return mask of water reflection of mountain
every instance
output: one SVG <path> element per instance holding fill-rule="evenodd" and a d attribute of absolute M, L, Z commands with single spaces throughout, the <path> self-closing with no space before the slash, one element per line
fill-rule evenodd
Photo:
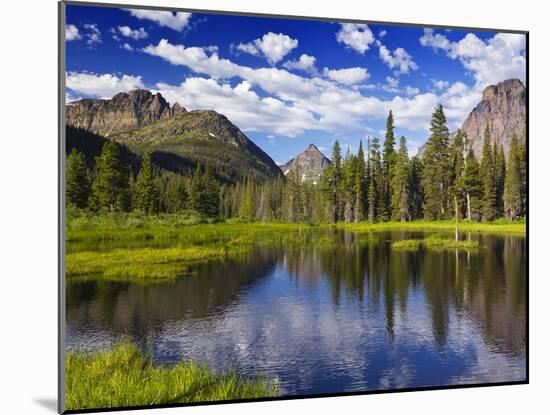
<path fill-rule="evenodd" d="M 235 260 L 227 261 L 214 261 L 196 265 L 192 269 L 192 273 L 177 280 L 146 285 L 124 282 L 118 282 L 99 279 L 84 281 L 69 281 L 67 285 L 67 320 L 73 327 L 91 327 L 110 330 L 131 336 L 140 341 L 158 331 L 163 323 L 188 319 L 200 319 L 212 313 L 221 313 L 237 296 L 270 272 L 274 268 L 276 261 L 275 252 L 267 250 L 260 250 Z"/>

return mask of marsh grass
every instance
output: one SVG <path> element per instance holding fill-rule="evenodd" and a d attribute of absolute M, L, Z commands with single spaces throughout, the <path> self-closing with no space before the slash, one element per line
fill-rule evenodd
<path fill-rule="evenodd" d="M 186 273 L 188 264 L 221 257 L 227 255 L 227 251 L 219 248 L 199 247 L 189 247 L 185 248 L 162 248 L 118 249 L 103 252 L 91 251 L 80 252 L 67 254 L 66 259 L 66 272 L 68 277 L 80 276 L 93 274 L 107 279 L 156 279 L 173 278 Z"/>
<path fill-rule="evenodd" d="M 389 222 L 371 223 L 365 222 L 345 224 L 338 224 L 334 226 L 353 232 L 397 231 L 454 231 L 456 224 L 453 219 L 448 221 L 423 221 L 401 222 Z M 526 220 L 516 221 L 499 220 L 492 222 L 470 222 L 466 221 L 460 222 L 459 229 L 462 232 L 504 233 L 522 234 L 526 233 Z"/>
<path fill-rule="evenodd" d="M 66 356 L 66 406 L 69 410 L 76 409 L 127 407 L 149 405 L 257 398 L 277 396 L 279 392 L 277 381 L 270 382 L 263 378 L 249 379 L 240 376 L 233 371 L 217 374 L 210 370 L 206 366 L 182 361 L 172 366 L 156 366 L 140 352 L 136 346 L 129 343 L 123 343 L 108 351 L 104 350 L 91 353 L 80 351 L 69 351 Z"/>
<path fill-rule="evenodd" d="M 418 250 L 422 241 L 423 240 L 417 239 L 413 239 L 409 240 L 403 240 L 393 241 L 390 246 L 394 249 L 403 250 Z"/>
<path fill-rule="evenodd" d="M 479 248 L 479 242 L 476 240 L 457 240 L 449 238 L 435 234 L 437 235 L 432 235 L 424 239 L 423 242 L 424 246 L 429 248 L 440 249 L 474 249 Z"/>
<path fill-rule="evenodd" d="M 392 249 L 401 250 L 412 250 L 410 251 L 418 250 L 422 245 L 426 248 L 435 250 L 438 249 L 442 250 L 451 249 L 475 249 L 479 248 L 479 242 L 475 240 L 457 240 L 436 234 L 422 239 L 414 239 L 393 241 L 391 244 Z"/>

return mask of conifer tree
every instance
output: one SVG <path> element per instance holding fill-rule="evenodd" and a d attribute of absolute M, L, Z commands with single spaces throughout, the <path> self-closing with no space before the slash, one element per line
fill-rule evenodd
<path fill-rule="evenodd" d="M 497 207 L 496 214 L 499 218 L 504 215 L 504 201 L 503 201 L 505 181 L 506 171 L 506 164 L 504 150 L 503 145 L 498 146 L 495 144 L 494 154 L 495 156 L 495 181 L 496 189 Z"/>
<path fill-rule="evenodd" d="M 332 163 L 325 171 L 323 178 L 323 188 L 330 205 L 331 217 L 331 221 L 335 223 L 341 219 L 341 184 L 343 176 L 341 150 L 338 140 L 336 140 L 333 146 L 332 153 Z"/>
<path fill-rule="evenodd" d="M 359 222 L 364 220 L 365 212 L 366 181 L 366 169 L 365 158 L 362 145 L 362 141 L 360 141 L 356 164 L 354 189 L 355 191 L 354 218 L 355 222 Z"/>
<path fill-rule="evenodd" d="M 419 219 L 423 218 L 423 211 L 424 199 L 422 187 L 422 176 L 423 168 L 422 161 L 417 157 L 413 157 L 410 162 L 410 176 L 409 185 L 410 193 L 411 219 Z"/>
<path fill-rule="evenodd" d="M 431 134 L 426 144 L 423 163 L 424 167 L 422 182 L 422 186 L 424 191 L 424 213 L 427 220 L 439 219 L 450 217 L 450 213 L 448 196 L 452 174 L 449 143 L 449 133 L 443 108 L 439 103 L 433 114 L 430 128 Z"/>
<path fill-rule="evenodd" d="M 129 179 L 129 171 L 127 166 L 122 163 L 122 149 L 120 144 L 112 140 L 107 140 L 104 145 L 100 156 L 96 157 L 97 177 L 93 184 L 92 189 L 93 191 L 91 204 L 95 209 L 106 208 L 112 211 L 117 210 L 127 211 L 130 206 Z"/>
<path fill-rule="evenodd" d="M 521 142 L 519 147 L 520 163 L 521 190 L 521 202 L 522 200 L 520 216 L 525 216 L 527 213 L 527 144 L 526 130 L 524 126 L 522 134 Z"/>
<path fill-rule="evenodd" d="M 483 182 L 483 200 L 482 215 L 484 220 L 489 221 L 493 220 L 496 216 L 498 207 L 497 196 L 497 187 L 494 160 L 495 162 L 491 140 L 489 125 L 487 124 L 484 133 L 484 137 L 480 170 Z"/>
<path fill-rule="evenodd" d="M 400 140 L 400 144 L 398 153 L 395 158 L 394 173 L 392 177 L 391 187 L 392 191 L 392 196 L 391 200 L 392 204 L 392 219 L 395 220 L 406 221 L 411 220 L 410 201 L 410 192 L 409 161 L 405 137 L 402 136 Z"/>
<path fill-rule="evenodd" d="M 370 167 L 369 177 L 368 198 L 369 209 L 368 212 L 368 218 L 371 223 L 376 219 L 379 208 L 379 199 L 378 187 L 379 177 L 381 172 L 380 147 L 378 138 L 374 137 L 372 141 L 370 153 L 370 159 L 369 163 Z"/>
<path fill-rule="evenodd" d="M 355 209 L 355 180 L 357 161 L 357 157 L 349 153 L 349 146 L 348 149 L 348 153 L 343 164 L 343 177 L 341 185 L 340 194 L 342 195 L 343 213 L 343 218 L 345 222 L 350 222 L 354 220 L 353 216 Z"/>
<path fill-rule="evenodd" d="M 84 154 L 73 148 L 67 160 L 66 187 L 66 200 L 67 204 L 73 205 L 79 208 L 87 208 L 88 200 L 90 193 L 90 185 L 86 169 L 86 164 Z"/>
<path fill-rule="evenodd" d="M 481 205 L 482 201 L 481 198 L 483 194 L 483 184 L 480 172 L 479 164 L 472 149 L 470 149 L 466 158 L 465 163 L 464 171 L 460 181 L 460 188 L 465 195 L 466 203 L 466 217 L 471 221 L 479 221 L 481 218 Z"/>
<path fill-rule="evenodd" d="M 515 219 L 521 215 L 521 207 L 522 203 L 521 196 L 521 165 L 520 158 L 521 156 L 517 136 L 514 132 L 512 137 L 511 144 L 509 149 L 508 162 L 505 181 L 504 194 L 504 208 L 505 216 L 509 219 Z"/>
<path fill-rule="evenodd" d="M 386 122 L 386 130 L 382 153 L 382 171 L 379 182 L 380 193 L 379 214 L 381 220 L 388 220 L 391 216 L 391 205 L 392 191 L 391 187 L 393 170 L 396 156 L 395 147 L 396 142 L 394 132 L 394 120 L 392 111 L 390 109 Z"/>
<path fill-rule="evenodd" d="M 219 197 L 220 190 L 219 183 L 215 178 L 209 165 L 208 167 L 207 165 L 203 179 L 204 187 L 204 193 L 203 197 L 204 201 L 204 207 L 203 214 L 209 218 L 213 218 L 217 217 L 219 213 L 220 201 L 220 195 Z"/>
<path fill-rule="evenodd" d="M 150 153 L 145 153 L 143 157 L 140 170 L 136 184 L 136 207 L 147 214 L 158 213 L 159 209 L 159 189 L 156 182 L 155 173 L 151 162 Z"/>

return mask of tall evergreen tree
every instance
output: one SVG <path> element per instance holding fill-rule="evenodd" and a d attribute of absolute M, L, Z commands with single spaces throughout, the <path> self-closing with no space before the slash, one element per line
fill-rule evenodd
<path fill-rule="evenodd" d="M 505 181 L 504 192 L 504 208 L 505 216 L 509 219 L 515 219 L 521 215 L 522 196 L 521 191 L 521 156 L 517 136 L 514 132 L 512 138 L 508 156 L 508 162 Z"/>
<path fill-rule="evenodd" d="M 483 202 L 482 213 L 483 219 L 488 221 L 492 220 L 497 216 L 498 204 L 497 198 L 498 192 L 496 178 L 496 169 L 494 164 L 495 160 L 491 143 L 491 139 L 489 127 L 487 123 L 484 133 L 484 137 L 480 170 L 483 182 Z"/>
<path fill-rule="evenodd" d="M 376 219 L 379 209 L 379 199 L 380 201 L 378 190 L 379 177 L 381 172 L 381 168 L 380 147 L 378 138 L 374 137 L 370 146 L 370 162 L 369 160 L 370 168 L 369 176 L 368 199 L 369 208 L 368 213 L 368 218 L 371 223 Z"/>
<path fill-rule="evenodd" d="M 483 186 L 479 164 L 472 149 L 470 149 L 466 158 L 465 165 L 462 177 L 461 177 L 459 186 L 465 196 L 466 204 L 466 216 L 469 220 L 474 221 L 472 220 L 479 221 L 481 218 L 481 209 L 483 190 Z"/>
<path fill-rule="evenodd" d="M 405 137 L 402 136 L 400 140 L 400 144 L 398 153 L 395 159 L 394 173 L 392 177 L 391 187 L 392 191 L 392 196 L 391 200 L 392 204 L 392 219 L 396 220 L 405 221 L 411 220 L 410 197 L 410 186 L 409 161 Z"/>
<path fill-rule="evenodd" d="M 525 216 L 527 213 L 527 144 L 526 128 L 524 127 L 521 140 L 519 147 L 520 163 L 521 192 L 521 202 L 522 200 L 520 216 Z"/>
<path fill-rule="evenodd" d="M 190 205 L 192 209 L 201 215 L 202 217 L 213 218 L 217 217 L 219 213 L 220 203 L 220 189 L 219 184 L 214 177 L 210 167 L 203 168 L 201 165 L 198 165 L 192 179 L 189 194 Z M 251 211 L 246 220 L 253 220 L 253 214 Z"/>
<path fill-rule="evenodd" d="M 92 187 L 93 192 L 91 205 L 97 209 L 106 208 L 112 211 L 117 210 L 127 211 L 130 206 L 129 181 L 129 173 L 128 166 L 124 165 L 122 158 L 122 149 L 120 144 L 112 140 L 107 140 L 104 145 L 100 156 L 96 157 L 97 175 Z"/>
<path fill-rule="evenodd" d="M 204 201 L 204 209 L 203 213 L 210 218 L 215 218 L 219 215 L 220 199 L 220 187 L 218 182 L 215 178 L 209 165 L 208 167 L 207 165 L 203 179 L 204 187 L 204 193 L 203 197 Z"/>
<path fill-rule="evenodd" d="M 355 180 L 357 160 L 355 155 L 350 154 L 348 149 L 348 153 L 343 164 L 343 178 L 341 184 L 340 194 L 342 195 L 343 215 L 344 222 L 350 222 L 354 220 L 355 202 Z"/>
<path fill-rule="evenodd" d="M 90 185 L 86 169 L 85 155 L 74 148 L 67 159 L 66 182 L 66 202 L 79 208 L 87 208 L 88 200 L 90 193 Z"/>
<path fill-rule="evenodd" d="M 362 145 L 362 141 L 360 141 L 359 148 L 357 155 L 355 178 L 354 189 L 355 187 L 355 205 L 354 218 L 355 222 L 359 222 L 364 220 L 365 214 L 365 202 L 367 190 L 366 187 L 366 168 L 365 157 Z"/>
<path fill-rule="evenodd" d="M 392 208 L 391 200 L 392 196 L 392 191 L 391 187 L 393 170 L 396 160 L 395 145 L 396 143 L 394 131 L 394 120 L 392 111 L 390 109 L 386 122 L 386 130 L 382 153 L 382 172 L 380 176 L 379 184 L 380 192 L 379 215 L 382 220 L 387 220 L 392 216 L 391 212 Z"/>
<path fill-rule="evenodd" d="M 503 145 L 498 146 L 495 144 L 494 154 L 495 156 L 495 183 L 496 187 L 497 207 L 497 216 L 500 217 L 504 215 L 504 203 L 503 199 L 504 193 L 506 170 L 506 164 L 504 150 Z"/>
<path fill-rule="evenodd" d="M 449 131 L 446 123 L 446 119 L 442 105 L 439 104 L 432 115 L 430 130 L 431 134 L 426 144 L 423 163 L 424 169 L 422 181 L 422 185 L 424 192 L 424 213 L 426 218 L 431 220 L 436 219 L 448 218 L 452 212 L 449 208 L 449 203 L 448 194 L 451 182 L 452 174 L 450 155 L 449 138 Z"/>
<path fill-rule="evenodd" d="M 422 185 L 423 165 L 421 160 L 417 157 L 413 157 L 410 162 L 410 172 L 409 187 L 410 191 L 411 211 L 411 215 L 412 219 L 419 219 L 423 218 L 423 212 L 424 198 L 423 194 Z"/>
<path fill-rule="evenodd" d="M 145 153 L 143 157 L 140 170 L 136 184 L 136 207 L 144 212 L 150 214 L 159 212 L 159 189 L 156 180 L 155 174 L 149 153 Z"/>
<path fill-rule="evenodd" d="M 335 223 L 341 219 L 341 186 L 343 175 L 341 149 L 337 139 L 334 143 L 332 150 L 332 163 L 325 171 L 323 178 L 323 188 L 330 206 L 331 214 L 331 221 Z"/>

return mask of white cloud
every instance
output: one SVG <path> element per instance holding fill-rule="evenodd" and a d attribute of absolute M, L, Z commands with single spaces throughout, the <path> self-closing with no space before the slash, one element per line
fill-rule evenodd
<path fill-rule="evenodd" d="M 135 40 L 144 39 L 148 37 L 148 34 L 142 26 L 138 29 L 133 29 L 128 26 L 118 26 L 118 31 L 125 37 L 129 37 L 135 39 Z"/>
<path fill-rule="evenodd" d="M 420 89 L 415 87 L 407 86 L 406 85 L 405 92 L 408 96 L 411 96 L 416 95 L 420 93 Z"/>
<path fill-rule="evenodd" d="M 141 76 L 123 75 L 121 77 L 111 74 L 99 74 L 84 72 L 69 72 L 66 77 L 66 86 L 74 92 L 82 94 L 86 96 L 100 98 L 110 98 L 119 92 L 124 92 L 144 87 Z"/>
<path fill-rule="evenodd" d="M 316 57 L 305 54 L 302 54 L 298 60 L 290 60 L 284 63 L 283 66 L 288 69 L 294 69 L 301 70 L 306 72 L 315 70 Z"/>
<path fill-rule="evenodd" d="M 336 35 L 336 39 L 338 43 L 342 43 L 348 47 L 362 54 L 369 50 L 370 44 L 374 42 L 374 36 L 369 28 L 366 24 L 346 23 L 340 23 L 340 29 Z"/>
<path fill-rule="evenodd" d="M 197 47 L 186 47 L 183 45 L 174 45 L 170 43 L 166 39 L 162 39 L 156 46 L 150 45 L 143 49 L 144 52 L 151 55 L 160 57 L 175 65 L 182 65 L 188 67 L 197 73 L 207 74 L 215 78 L 229 78 L 237 75 L 241 67 L 226 59 L 220 59 L 216 51 L 210 51 L 205 48 Z"/>
<path fill-rule="evenodd" d="M 438 34 L 434 34 L 433 29 L 424 29 L 424 35 L 420 38 L 420 42 L 422 46 L 430 47 L 435 50 L 441 49 L 446 50 L 450 47 L 450 42 L 444 35 Z"/>
<path fill-rule="evenodd" d="M 84 24 L 83 26 L 87 31 L 86 35 L 85 33 L 86 42 L 88 45 L 93 46 L 94 44 L 98 44 L 102 42 L 101 33 L 99 29 L 97 24 Z"/>
<path fill-rule="evenodd" d="M 234 47 L 236 48 L 236 49 L 242 52 L 250 54 L 255 56 L 259 56 L 260 52 L 253 43 L 240 43 Z"/>
<path fill-rule="evenodd" d="M 342 69 L 336 70 L 331 70 L 325 67 L 323 73 L 328 78 L 342 84 L 347 85 L 351 85 L 356 84 L 368 79 L 370 76 L 366 68 L 356 67 Z"/>
<path fill-rule="evenodd" d="M 66 26 L 66 30 L 65 35 L 66 41 L 69 41 L 81 39 L 80 32 L 79 34 L 79 30 L 75 25 L 69 24 Z"/>
<path fill-rule="evenodd" d="M 379 32 L 378 36 L 379 38 L 383 38 L 387 33 L 387 31 L 385 30 L 383 30 Z"/>
<path fill-rule="evenodd" d="M 476 88 L 480 89 L 507 79 L 516 78 L 525 81 L 526 72 L 525 43 L 525 35 L 499 33 L 487 40 L 482 40 L 472 33 L 468 33 L 464 38 L 457 42 L 451 42 L 447 37 L 432 30 L 425 30 L 423 35 L 420 39 L 420 43 L 424 46 L 444 51 L 449 58 L 459 60 L 466 69 L 473 75 L 476 82 Z"/>
<path fill-rule="evenodd" d="M 278 99 L 271 97 L 262 98 L 251 89 L 252 85 L 247 81 L 243 81 L 234 87 L 228 84 L 218 82 L 214 80 L 195 77 L 189 77 L 178 86 L 161 83 L 156 85 L 159 92 L 169 101 L 173 103 L 177 102 L 189 109 L 213 109 L 226 116 L 244 131 L 267 131 L 273 134 L 292 136 L 301 134 L 305 130 L 310 128 L 315 123 L 315 119 L 309 111 L 294 105 L 289 105 Z"/>
<path fill-rule="evenodd" d="M 404 48 L 399 47 L 394 50 L 393 53 L 389 50 L 382 44 L 379 49 L 379 55 L 383 62 L 387 64 L 390 69 L 395 69 L 394 74 L 396 75 L 409 73 L 410 70 L 414 70 L 418 69 L 418 65 L 413 61 L 411 56 L 407 52 Z"/>
<path fill-rule="evenodd" d="M 128 51 L 134 51 L 134 49 L 130 44 L 126 43 L 125 43 L 120 47 Z"/>
<path fill-rule="evenodd" d="M 365 24 L 342 23 L 339 31 L 336 33 L 337 42 L 342 43 L 348 47 L 353 49 L 359 53 L 364 54 L 369 49 L 369 45 L 373 43 L 375 39 L 373 34 L 369 27 Z"/>
<path fill-rule="evenodd" d="M 449 82 L 444 80 L 431 79 L 431 82 L 434 87 L 439 90 L 442 90 L 448 87 L 449 86 Z"/>
<path fill-rule="evenodd" d="M 299 41 L 281 33 L 277 34 L 270 32 L 262 37 L 248 43 L 241 43 L 236 46 L 237 49 L 243 52 L 258 56 L 258 55 L 262 55 L 267 59 L 270 64 L 274 64 L 278 62 L 292 50 L 298 46 L 298 42 Z"/>
<path fill-rule="evenodd" d="M 183 12 L 158 11 L 152 10 L 128 9 L 126 10 L 133 16 L 139 19 L 144 19 L 156 22 L 160 27 L 167 27 L 176 31 L 183 31 L 183 29 L 187 27 L 192 14 Z"/>
<path fill-rule="evenodd" d="M 287 70 L 273 67 L 255 68 L 239 65 L 227 59 L 220 58 L 215 50 L 211 52 L 204 48 L 170 44 L 167 40 L 161 40 L 158 45 L 149 45 L 142 51 L 157 56 L 173 64 L 185 66 L 198 74 L 204 74 L 214 78 L 209 85 L 213 91 L 228 94 L 236 94 L 235 88 L 227 85 L 227 80 L 238 78 L 242 79 L 240 89 L 247 89 L 242 95 L 250 98 L 257 105 L 265 105 L 271 101 L 259 103 L 260 97 L 255 97 L 254 87 L 260 88 L 274 100 L 280 113 L 300 111 L 299 123 L 289 123 L 283 127 L 266 112 L 262 112 L 255 116 L 251 114 L 239 116 L 236 101 L 224 100 L 224 106 L 215 104 L 219 97 L 209 101 L 208 96 L 201 97 L 197 94 L 190 94 L 189 89 L 191 84 L 186 85 L 179 94 L 171 95 L 185 106 L 184 99 L 191 97 L 198 107 L 216 109 L 235 119 L 235 123 L 244 129 L 295 136 L 306 130 L 321 130 L 332 134 L 363 133 L 369 131 L 368 123 L 373 120 L 384 120 L 390 108 L 394 110 L 396 125 L 414 131 L 427 131 L 431 114 L 438 102 L 442 102 L 451 122 L 463 121 L 466 114 L 465 103 L 472 100 L 469 91 L 463 91 L 461 99 L 459 87 L 451 86 L 453 93 L 439 95 L 432 92 L 423 94 L 416 88 L 405 89 L 403 96 L 396 96 L 391 99 L 381 99 L 376 97 L 363 95 L 360 91 L 378 88 L 394 93 L 402 91 L 398 87 L 397 78 L 389 77 L 384 85 L 347 85 L 329 78 L 322 78 L 316 74 L 310 77 L 300 76 Z M 163 85 L 163 90 L 174 93 L 179 86 Z M 259 120 L 260 115 L 264 117 L 264 121 Z M 285 133 L 280 132 L 283 128 Z"/>

